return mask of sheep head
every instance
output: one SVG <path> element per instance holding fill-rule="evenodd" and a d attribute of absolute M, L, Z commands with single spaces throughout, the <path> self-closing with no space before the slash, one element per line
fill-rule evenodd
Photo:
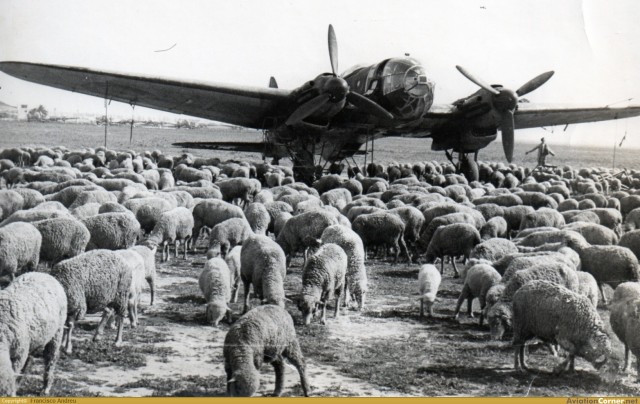
<path fill-rule="evenodd" d="M 229 396 L 236 397 L 250 397 L 256 393 L 260 386 L 259 374 L 257 370 L 253 367 L 253 363 L 249 364 L 252 369 L 247 369 L 237 370 L 233 372 L 232 378 L 227 381 L 227 392 Z"/>

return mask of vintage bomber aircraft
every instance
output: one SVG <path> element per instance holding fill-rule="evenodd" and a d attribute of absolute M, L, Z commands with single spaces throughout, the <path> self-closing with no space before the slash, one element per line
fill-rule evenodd
<path fill-rule="evenodd" d="M 496 139 L 500 128 L 506 160 L 512 161 L 515 129 L 568 124 L 625 118 L 640 115 L 640 105 L 621 108 L 535 105 L 519 98 L 542 86 L 554 73 L 546 72 L 530 80 L 515 91 L 499 85 L 490 85 L 457 65 L 462 74 L 480 87 L 478 91 L 449 105 L 433 105 L 434 85 L 419 62 L 411 57 L 390 58 L 368 67 L 356 66 L 338 76 L 338 48 L 334 30 L 330 24 L 328 38 L 331 73 L 324 73 L 293 90 L 280 89 L 272 77 L 268 88 L 262 88 L 184 81 L 92 70 L 75 67 L 17 62 L 0 62 L 0 71 L 25 80 L 58 88 L 166 111 L 214 120 L 264 131 L 264 141 L 257 144 L 242 142 L 178 143 L 184 147 L 262 152 L 264 157 L 291 157 L 297 177 L 307 182 L 313 179 L 316 154 L 327 162 L 340 161 L 360 152 L 361 146 L 376 138 L 387 136 L 432 137 L 432 150 L 444 150 L 450 160 L 453 152 L 458 152 L 459 168 L 469 179 L 478 179 L 477 152 Z"/>

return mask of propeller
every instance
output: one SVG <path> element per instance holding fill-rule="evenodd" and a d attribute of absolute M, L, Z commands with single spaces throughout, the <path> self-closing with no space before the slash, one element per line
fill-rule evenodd
<path fill-rule="evenodd" d="M 359 109 L 371 115 L 384 119 L 394 119 L 393 115 L 381 106 L 375 102 L 358 93 L 350 91 L 348 83 L 341 77 L 337 74 L 338 70 L 338 47 L 336 35 L 332 25 L 329 25 L 328 34 L 328 43 L 329 55 L 332 73 L 318 76 L 314 81 L 316 86 L 319 90 L 320 94 L 301 104 L 289 117 L 286 122 L 286 125 L 291 125 L 299 123 L 330 103 L 336 104 L 349 102 Z"/>
<path fill-rule="evenodd" d="M 502 141 L 504 153 L 508 162 L 512 162 L 514 147 L 514 132 L 515 128 L 514 115 L 518 102 L 519 98 L 535 90 L 547 82 L 553 76 L 554 72 L 550 71 L 543 73 L 528 81 L 515 91 L 500 86 L 496 88 L 489 85 L 481 79 L 475 76 L 461 66 L 456 66 L 457 70 L 468 79 L 480 87 L 493 95 L 492 100 L 493 107 L 500 115 L 500 128 L 502 135 Z"/>

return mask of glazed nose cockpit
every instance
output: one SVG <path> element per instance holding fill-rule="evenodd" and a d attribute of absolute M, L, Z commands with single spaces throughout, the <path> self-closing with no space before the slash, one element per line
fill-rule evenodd
<path fill-rule="evenodd" d="M 395 58 L 385 61 L 379 79 L 382 81 L 382 94 L 393 114 L 405 119 L 413 119 L 418 118 L 424 114 L 431 106 L 433 102 L 433 97 L 434 83 L 428 79 L 424 67 L 416 60 L 412 58 Z"/>

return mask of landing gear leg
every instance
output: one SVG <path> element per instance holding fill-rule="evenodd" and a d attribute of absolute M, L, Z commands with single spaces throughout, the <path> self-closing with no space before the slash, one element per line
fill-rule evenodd
<path fill-rule="evenodd" d="M 459 172 L 464 175 L 466 179 L 470 182 L 479 180 L 479 171 L 477 161 L 477 153 L 475 153 L 473 159 L 468 153 L 459 153 Z"/>
<path fill-rule="evenodd" d="M 315 174 L 314 157 L 312 153 L 306 150 L 299 150 L 294 154 L 293 159 L 293 167 L 294 177 L 296 181 L 300 181 L 310 186 L 311 186 L 315 178 Z"/>

